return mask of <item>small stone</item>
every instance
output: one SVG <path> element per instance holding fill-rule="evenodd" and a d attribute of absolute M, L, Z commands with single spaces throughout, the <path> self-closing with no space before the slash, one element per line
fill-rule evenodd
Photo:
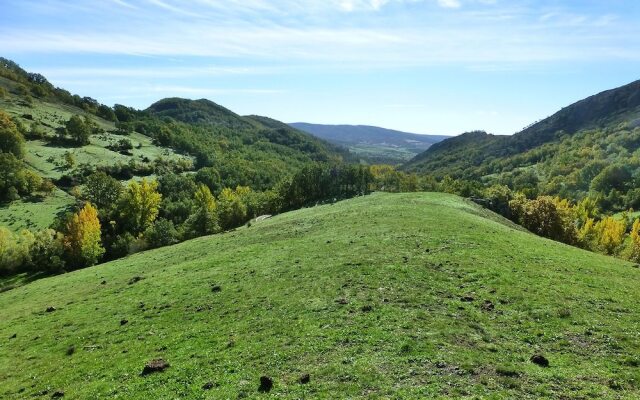
<path fill-rule="evenodd" d="M 141 374 L 142 376 L 157 372 L 161 372 L 163 371 L 170 366 L 165 360 L 161 359 L 154 359 L 146 364 Z"/>
<path fill-rule="evenodd" d="M 549 367 L 549 360 L 541 354 L 534 354 L 530 359 L 531 362 L 542 367 Z"/>
<path fill-rule="evenodd" d="M 134 284 L 144 279 L 144 277 L 140 276 L 135 276 L 131 278 L 128 283 L 130 285 Z"/>
<path fill-rule="evenodd" d="M 260 385 L 258 389 L 259 392 L 263 392 L 265 393 L 270 392 L 273 386 L 273 380 L 269 377 L 265 376 L 261 376 L 260 379 Z"/>
<path fill-rule="evenodd" d="M 486 311 L 490 311 L 494 310 L 495 307 L 493 303 L 489 300 L 485 300 L 481 306 L 482 309 Z"/>

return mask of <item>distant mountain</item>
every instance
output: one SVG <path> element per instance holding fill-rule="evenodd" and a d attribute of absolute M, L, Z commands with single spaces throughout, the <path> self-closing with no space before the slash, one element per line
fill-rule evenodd
<path fill-rule="evenodd" d="M 400 163 L 408 160 L 438 142 L 448 138 L 448 136 L 438 135 L 424 135 L 393 130 L 373 126 L 359 125 L 328 125 L 304 123 L 300 122 L 288 124 L 296 128 L 333 143 L 347 147 L 351 151 L 361 157 L 376 162 L 387 162 Z"/>

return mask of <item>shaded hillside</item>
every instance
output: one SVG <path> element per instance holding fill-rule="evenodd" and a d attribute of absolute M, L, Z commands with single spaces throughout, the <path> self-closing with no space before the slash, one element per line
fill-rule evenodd
<path fill-rule="evenodd" d="M 447 138 L 449 136 L 435 135 L 423 135 L 392 130 L 373 126 L 359 125 L 327 125 L 303 123 L 290 123 L 291 126 L 336 144 L 346 147 L 359 156 L 376 161 L 402 162 L 407 161 L 417 154 L 427 149 L 431 145 Z"/>
<path fill-rule="evenodd" d="M 384 397 L 421 398 L 567 398 L 572 397 L 637 398 L 640 343 L 637 333 L 640 270 L 627 263 L 549 241 L 515 228 L 499 217 L 451 194 L 379 194 L 283 214 L 231 233 L 206 237 L 57 277 L 44 279 L 0 295 L 0 397 L 8 399 L 47 396 L 62 390 L 67 398 L 230 398 L 258 396 L 261 375 L 274 382 L 269 395 L 281 398 L 361 398 Z M 146 363 L 160 358 L 170 365 L 163 371 L 140 376 Z M 530 361 L 533 355 L 542 355 L 550 364 L 545 368 Z"/>

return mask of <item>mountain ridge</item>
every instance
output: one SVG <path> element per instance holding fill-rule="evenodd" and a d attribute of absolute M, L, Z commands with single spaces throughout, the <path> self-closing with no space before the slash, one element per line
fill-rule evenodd
<path fill-rule="evenodd" d="M 348 148 L 352 151 L 374 161 L 380 160 L 398 162 L 406 161 L 435 143 L 449 137 L 445 135 L 426 135 L 406 132 L 369 125 L 355 125 L 343 124 L 331 125 L 296 122 L 289 125 L 323 139 Z M 377 148 L 381 154 L 377 154 L 370 148 Z"/>

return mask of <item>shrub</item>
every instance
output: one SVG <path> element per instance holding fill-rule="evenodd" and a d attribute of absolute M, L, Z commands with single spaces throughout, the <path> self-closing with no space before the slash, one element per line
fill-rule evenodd
<path fill-rule="evenodd" d="M 30 257 L 29 264 L 32 271 L 42 271 L 52 273 L 56 273 L 62 271 L 64 267 L 64 256 L 63 235 L 51 229 L 45 229 L 32 234 L 32 240 L 29 252 Z"/>
<path fill-rule="evenodd" d="M 530 231 L 544 237 L 570 244 L 576 243 L 577 238 L 577 234 L 573 219 L 574 217 L 571 206 L 568 202 L 548 196 L 542 196 L 532 200 L 528 200 L 522 195 L 518 195 L 508 203 L 512 214 L 515 220 Z"/>
<path fill-rule="evenodd" d="M 172 221 L 160 218 L 150 227 L 144 232 L 143 236 L 149 248 L 156 248 L 170 245 L 178 243 L 178 233 Z"/>
<path fill-rule="evenodd" d="M 0 152 L 13 154 L 16 158 L 21 159 L 24 155 L 24 139 L 17 126 L 12 120 L 8 114 L 0 110 Z"/>
<path fill-rule="evenodd" d="M 0 228 L 0 275 L 5 275 L 20 272 L 24 269 L 24 265 L 29 261 L 29 241 L 26 235 L 16 235 L 4 228 Z"/>

